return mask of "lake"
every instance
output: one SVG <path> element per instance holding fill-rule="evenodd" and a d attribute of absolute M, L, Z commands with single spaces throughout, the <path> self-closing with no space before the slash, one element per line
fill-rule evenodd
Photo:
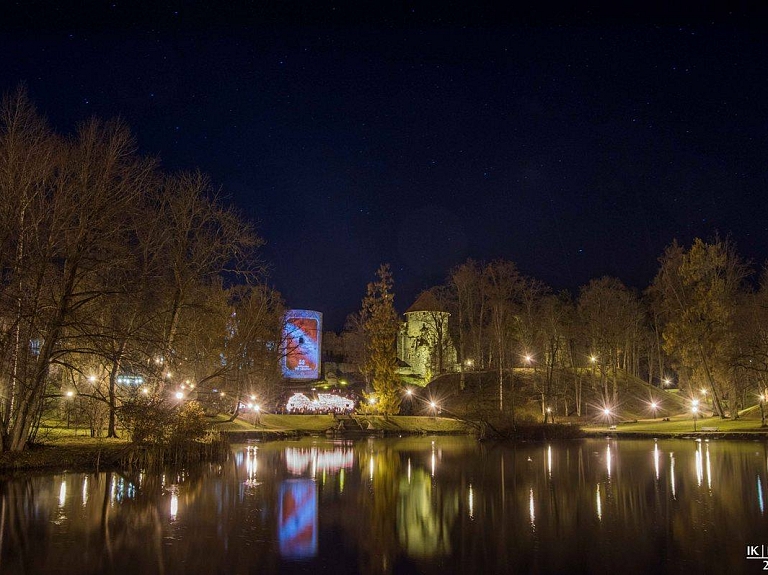
<path fill-rule="evenodd" d="M 759 573 L 764 561 L 747 558 L 747 546 L 768 547 L 768 443 L 761 441 L 625 440 L 592 439 L 554 443 L 480 443 L 469 437 L 441 436 L 350 440 L 305 439 L 235 445 L 230 462 L 163 474 L 102 472 L 29 475 L 0 483 L 0 573 L 59 574 L 115 573 L 124 574 L 417 573 Z"/>

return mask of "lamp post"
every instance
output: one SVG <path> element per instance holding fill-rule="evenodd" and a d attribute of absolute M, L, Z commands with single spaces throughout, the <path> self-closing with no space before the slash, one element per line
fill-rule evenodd
<path fill-rule="evenodd" d="M 607 420 L 607 428 L 610 429 L 611 420 L 611 416 L 612 414 L 610 408 L 605 408 L 604 407 L 603 412 Z"/>
<path fill-rule="evenodd" d="M 70 426 L 70 422 L 72 403 L 71 399 L 72 400 L 74 396 L 74 392 L 70 390 L 66 392 L 66 398 L 71 401 L 67 401 L 66 406 L 67 404 L 67 428 L 71 427 Z"/>
<path fill-rule="evenodd" d="M 650 405 L 653 415 L 653 419 L 655 420 L 658 407 L 659 407 L 657 402 L 653 401 L 652 401 Z"/>
<path fill-rule="evenodd" d="M 696 431 L 697 430 L 696 425 L 696 420 L 699 409 L 699 400 L 695 399 L 693 400 L 692 401 L 692 405 L 691 409 L 693 418 L 694 427 L 694 431 Z"/>

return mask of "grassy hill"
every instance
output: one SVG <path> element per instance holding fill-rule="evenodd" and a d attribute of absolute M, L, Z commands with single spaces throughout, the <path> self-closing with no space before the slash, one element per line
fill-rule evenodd
<path fill-rule="evenodd" d="M 656 417 L 663 418 L 686 412 L 690 406 L 688 399 L 675 392 L 666 391 L 649 385 L 641 380 L 623 372 L 617 375 L 618 405 L 606 404 L 599 376 L 592 373 L 592 369 L 569 369 L 557 371 L 553 377 L 552 393 L 547 405 L 553 410 L 556 421 L 596 422 L 605 420 L 603 409 L 609 406 L 613 423 L 653 417 L 651 402 L 657 402 Z M 464 389 L 460 389 L 460 373 L 446 374 L 435 379 L 424 390 L 415 390 L 411 408 L 413 414 L 425 413 L 431 409 L 430 402 L 434 401 L 445 414 L 471 419 L 485 419 L 499 417 L 499 388 L 497 372 L 467 372 Z M 516 418 L 520 421 L 542 421 L 542 392 L 546 378 L 544 371 L 530 368 L 519 368 L 504 371 L 504 402 L 505 412 L 509 410 L 514 399 Z M 581 385 L 582 407 L 580 417 L 576 409 L 576 389 Z M 613 380 L 608 379 L 609 396 L 613 389 Z"/>

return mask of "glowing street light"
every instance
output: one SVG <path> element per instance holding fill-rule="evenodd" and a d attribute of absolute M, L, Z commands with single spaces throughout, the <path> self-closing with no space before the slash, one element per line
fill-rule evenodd
<path fill-rule="evenodd" d="M 374 405 L 376 402 L 376 398 L 374 397 L 370 397 L 368 401 L 368 402 L 370 405 Z"/>
<path fill-rule="evenodd" d="M 184 395 L 181 391 L 180 391 L 175 394 L 176 399 L 180 399 L 179 400 L 183 399 Z"/>
<path fill-rule="evenodd" d="M 253 406 L 253 410 L 257 413 L 259 413 L 261 410 L 260 405 L 257 404 Z"/>
<path fill-rule="evenodd" d="M 526 364 L 530 366 L 533 360 L 532 356 L 530 354 L 526 354 L 524 357 L 524 360 Z"/>
<path fill-rule="evenodd" d="M 96 381 L 96 377 L 93 375 L 92 375 L 88 377 L 88 381 L 91 383 L 95 383 Z"/>
<path fill-rule="evenodd" d="M 656 401 L 652 401 L 650 405 L 651 410 L 653 414 L 653 418 L 656 419 L 656 413 L 659 407 L 659 405 Z"/>
<path fill-rule="evenodd" d="M 413 395 L 413 391 L 411 389 L 407 389 L 405 393 L 407 394 L 405 395 L 411 396 Z"/>
<path fill-rule="evenodd" d="M 149 391 L 148 388 L 145 387 L 141 389 L 141 391 L 144 395 L 148 395 Z"/>
<path fill-rule="evenodd" d="M 664 378 L 663 381 L 664 386 L 667 387 L 670 385 L 671 381 L 670 382 L 669 378 Z"/>
<path fill-rule="evenodd" d="M 256 396 L 255 395 L 251 395 L 250 398 L 252 401 L 256 399 Z"/>
<path fill-rule="evenodd" d="M 70 390 L 66 392 L 66 397 L 71 398 L 74 396 L 74 392 Z"/>
<path fill-rule="evenodd" d="M 597 360 L 597 357 L 593 355 L 591 355 L 590 358 L 590 362 L 594 364 Z"/>

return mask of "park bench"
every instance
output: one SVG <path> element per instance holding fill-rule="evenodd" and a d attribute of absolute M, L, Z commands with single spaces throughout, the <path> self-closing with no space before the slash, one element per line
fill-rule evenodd
<path fill-rule="evenodd" d="M 717 427 L 702 427 L 701 430 L 703 432 L 715 432 L 719 431 L 719 428 Z"/>
<path fill-rule="evenodd" d="M 609 425 L 609 430 L 616 430 L 617 428 L 617 426 L 615 425 L 611 425 L 610 427 Z"/>

